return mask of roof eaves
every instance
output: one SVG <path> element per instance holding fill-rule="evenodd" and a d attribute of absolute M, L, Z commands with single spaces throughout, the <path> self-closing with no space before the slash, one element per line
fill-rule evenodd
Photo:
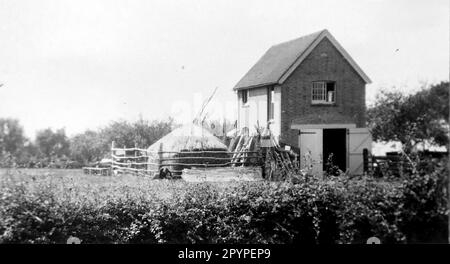
<path fill-rule="evenodd" d="M 271 85 L 278 84 L 277 82 L 267 82 L 269 83 L 265 83 L 249 86 L 234 87 L 233 89 L 234 91 L 248 89 L 259 88 L 265 86 Z"/>

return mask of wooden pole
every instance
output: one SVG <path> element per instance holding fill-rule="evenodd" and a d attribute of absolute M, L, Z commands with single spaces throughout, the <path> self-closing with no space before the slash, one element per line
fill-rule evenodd
<path fill-rule="evenodd" d="M 134 158 L 134 162 L 139 162 L 137 159 L 137 144 L 135 141 L 134 147 L 135 146 L 134 154 L 135 160 Z M 135 165 L 135 168 L 138 169 L 139 165 Z M 135 172 L 136 176 L 138 173 L 137 169 Z"/>
<path fill-rule="evenodd" d="M 363 150 L 363 173 L 366 174 L 367 174 L 368 170 L 369 161 L 368 160 L 368 150 L 369 149 L 365 148 Z"/>
<path fill-rule="evenodd" d="M 260 149 L 261 157 L 262 155 L 261 164 L 262 174 L 263 178 L 267 180 L 268 178 L 267 172 L 266 169 L 267 159 L 268 157 L 267 152 L 267 148 L 263 147 L 261 147 Z"/>
<path fill-rule="evenodd" d="M 158 158 L 158 170 L 157 174 L 158 172 L 158 177 L 160 176 L 159 174 L 159 170 L 160 171 L 162 167 L 162 163 L 163 153 L 162 154 L 163 148 L 163 143 L 160 143 L 159 147 Z"/>
<path fill-rule="evenodd" d="M 222 139 L 225 144 L 226 144 L 226 138 L 227 140 L 226 131 L 226 120 L 224 116 L 223 120 L 222 131 Z"/>
<path fill-rule="evenodd" d="M 233 152 L 238 152 L 240 151 L 240 147 L 242 143 L 242 141 L 244 137 L 242 134 L 239 139 L 235 149 L 234 148 Z M 238 155 L 238 153 L 233 153 L 233 155 L 231 161 L 234 162 Z M 234 164 L 233 165 L 234 167 Z"/>
<path fill-rule="evenodd" d="M 448 197 L 447 203 L 449 211 L 450 213 L 450 172 L 447 177 L 448 177 L 448 181 L 447 192 Z M 449 156 L 450 150 L 450 140 L 447 145 L 447 164 L 449 172 L 450 170 L 450 160 L 448 154 Z M 448 221 L 448 241 L 450 244 L 450 214 L 449 212 L 447 217 Z M 448 130 L 448 136 L 450 139 L 450 130 Z"/>
<path fill-rule="evenodd" d="M 111 146 L 111 163 L 110 172 L 112 176 L 113 174 L 113 172 L 114 160 L 115 162 L 114 157 L 114 151 L 115 143 L 116 142 L 112 141 Z"/>

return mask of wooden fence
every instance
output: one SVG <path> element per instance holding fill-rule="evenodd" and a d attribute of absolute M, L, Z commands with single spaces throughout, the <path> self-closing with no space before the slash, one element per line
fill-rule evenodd
<path fill-rule="evenodd" d="M 372 174 L 378 176 L 383 176 L 392 175 L 397 176 L 401 175 L 404 171 L 413 169 L 412 161 L 408 160 L 408 158 L 403 155 L 399 153 L 389 153 L 385 156 L 374 156 L 368 153 L 366 149 L 363 153 L 364 161 L 364 172 Z"/>
<path fill-rule="evenodd" d="M 148 157 L 146 149 L 141 149 L 136 147 L 132 148 L 116 148 L 114 142 L 112 142 L 111 149 L 111 169 L 116 173 L 126 173 L 124 172 L 139 174 L 145 173 L 147 169 L 148 163 Z"/>
<path fill-rule="evenodd" d="M 254 166 L 260 166 L 262 163 L 262 154 L 258 151 L 239 151 L 231 152 L 224 150 L 216 151 L 218 150 L 186 151 L 149 151 L 145 149 L 141 149 L 136 147 L 132 148 L 116 148 L 113 141 L 111 149 L 111 167 L 114 173 L 131 173 L 147 175 L 155 175 L 159 173 L 162 168 L 169 168 L 170 172 L 179 175 L 186 168 L 210 168 L 253 165 Z"/>

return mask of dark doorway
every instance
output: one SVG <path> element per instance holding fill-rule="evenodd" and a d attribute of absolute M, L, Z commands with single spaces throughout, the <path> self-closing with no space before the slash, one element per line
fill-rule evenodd
<path fill-rule="evenodd" d="M 341 170 L 345 172 L 346 170 L 346 158 L 347 154 L 346 152 L 347 144 L 346 140 L 347 136 L 347 129 L 323 129 L 323 170 L 328 171 L 330 163 L 329 162 L 330 158 L 332 162 L 332 165 L 336 166 Z"/>

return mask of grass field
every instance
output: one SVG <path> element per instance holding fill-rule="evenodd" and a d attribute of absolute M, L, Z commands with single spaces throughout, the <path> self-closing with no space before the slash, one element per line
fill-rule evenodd
<path fill-rule="evenodd" d="M 154 180 L 150 177 L 127 174 L 123 174 L 111 176 L 85 175 L 82 170 L 76 169 L 71 170 L 63 169 L 0 169 L 0 190 L 4 188 L 9 188 L 13 186 L 21 186 L 24 190 L 30 194 L 44 190 L 52 192 L 55 196 L 68 201 L 72 201 L 79 200 L 85 202 L 91 202 L 100 205 L 110 201 L 125 199 L 154 200 L 166 199 L 171 198 L 175 194 L 179 195 L 190 186 L 195 186 L 200 183 L 189 183 L 182 180 Z M 220 186 L 225 187 L 231 183 L 218 183 L 214 186 Z"/>

